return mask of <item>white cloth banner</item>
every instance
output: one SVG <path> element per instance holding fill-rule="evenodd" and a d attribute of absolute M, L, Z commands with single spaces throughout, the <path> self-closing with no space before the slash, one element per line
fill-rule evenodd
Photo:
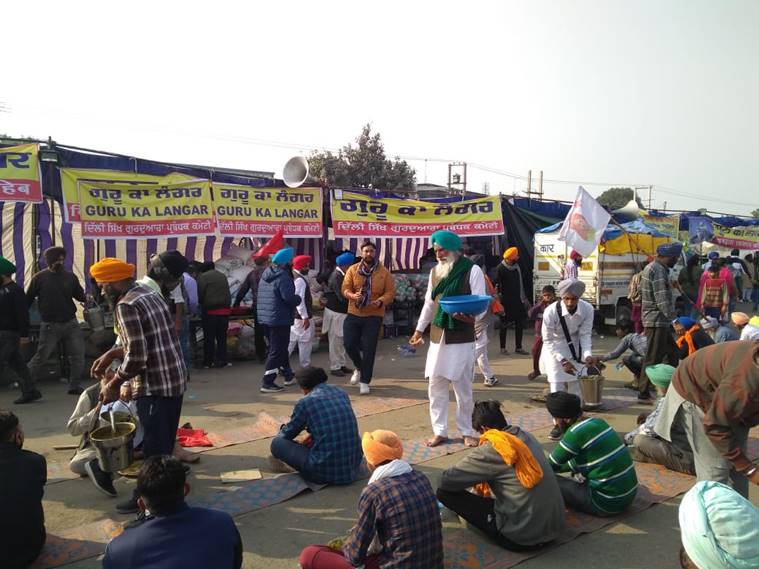
<path fill-rule="evenodd" d="M 565 242 L 584 257 L 589 256 L 598 246 L 611 216 L 584 188 L 580 186 L 575 200 L 563 223 L 558 239 Z"/>

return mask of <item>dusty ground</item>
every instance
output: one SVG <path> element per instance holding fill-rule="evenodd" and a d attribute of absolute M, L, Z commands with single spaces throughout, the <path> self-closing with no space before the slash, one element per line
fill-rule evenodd
<path fill-rule="evenodd" d="M 355 505 L 363 484 L 358 482 L 349 487 L 327 488 L 315 494 L 305 493 L 289 501 L 236 518 L 244 543 L 246 568 L 263 567 L 274 569 L 297 567 L 297 555 L 307 544 L 322 543 L 345 533 L 355 518 Z M 566 569 L 594 567 L 635 568 L 676 568 L 678 547 L 677 500 L 672 500 L 599 531 L 558 547 L 520 565 L 526 569 L 561 566 Z M 287 415 L 299 395 L 293 386 L 281 394 L 263 395 L 258 392 L 263 366 L 250 362 L 240 362 L 225 370 L 195 371 L 184 401 L 182 420 L 210 431 L 222 431 L 247 422 L 260 410 L 275 416 Z M 5 387 L 0 393 L 0 407 L 15 408 L 26 430 L 26 447 L 45 455 L 51 461 L 66 463 L 72 451 L 52 451 L 52 446 L 77 442 L 65 433 L 65 423 L 76 401 L 59 382 L 42 383 L 43 401 L 22 407 L 10 404 L 18 393 Z M 122 519 L 113 510 L 116 501 L 97 492 L 85 478 L 48 485 L 45 495 L 45 509 L 48 529 L 51 533 L 107 517 Z M 404 339 L 381 340 L 370 397 L 404 397 L 426 401 L 426 383 L 422 378 L 424 354 L 410 358 L 400 358 L 396 348 Z M 206 452 L 190 474 L 193 497 L 222 489 L 218 474 L 223 471 L 245 468 L 267 470 L 268 440 L 258 441 Z M 497 388 L 484 388 L 478 373 L 475 387 L 476 397 L 502 399 L 508 413 L 520 413 L 533 407 L 527 397 L 542 388 L 524 379 L 531 367 L 530 356 L 499 356 L 496 338 L 491 339 L 491 362 L 501 382 Z M 389 427 L 406 440 L 429 434 L 429 420 L 426 406 L 421 405 L 358 419 L 361 431 Z M 621 433 L 630 429 L 642 408 L 636 405 L 603 415 Z M 418 468 L 430 476 L 434 484 L 440 472 L 461 458 L 460 453 L 421 464 Z M 611 367 L 607 369 L 608 386 L 617 388 L 629 377 Z M 595 337 L 594 352 L 601 353 L 613 347 L 613 338 Z M 73 568 L 100 567 L 97 558 L 68 565 Z M 116 485 L 122 497 L 131 491 L 133 483 L 122 479 Z M 327 367 L 327 353 L 314 353 L 314 364 Z M 331 378 L 331 383 L 345 385 L 354 400 L 358 389 L 348 387 L 346 381 Z M 546 449 L 551 449 L 544 430 L 539 433 Z M 759 492 L 752 488 L 752 500 L 759 504 Z M 483 537 L 472 532 L 472 539 L 485 544 Z M 458 522 L 448 519 L 445 527 L 455 527 Z M 525 347 L 530 347 L 532 336 L 525 336 Z M 510 333 L 509 348 L 513 348 L 513 337 Z"/>

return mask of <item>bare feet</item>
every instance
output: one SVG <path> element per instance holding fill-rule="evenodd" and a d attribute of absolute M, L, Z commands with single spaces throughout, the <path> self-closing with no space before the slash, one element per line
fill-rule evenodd
<path fill-rule="evenodd" d="M 199 462 L 200 457 L 199 455 L 185 450 L 179 443 L 175 443 L 175 446 L 172 453 L 174 457 L 178 459 L 182 462 L 191 464 Z"/>
<path fill-rule="evenodd" d="M 464 444 L 468 447 L 477 447 L 479 444 L 479 439 L 474 437 L 466 436 L 464 438 Z"/>
<path fill-rule="evenodd" d="M 429 447 L 434 447 L 444 443 L 448 441 L 448 439 L 449 438 L 437 435 L 432 438 L 426 441 L 426 445 Z"/>

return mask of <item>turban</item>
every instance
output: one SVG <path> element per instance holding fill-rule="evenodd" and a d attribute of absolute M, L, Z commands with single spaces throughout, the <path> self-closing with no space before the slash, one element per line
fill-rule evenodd
<path fill-rule="evenodd" d="M 706 318 L 702 319 L 699 323 L 703 329 L 707 330 L 719 327 L 719 322 L 716 318 L 707 316 Z"/>
<path fill-rule="evenodd" d="M 689 329 L 693 327 L 693 326 L 697 324 L 696 320 L 693 319 L 689 317 L 683 316 L 678 318 L 677 319 L 677 320 L 684 328 Z"/>
<path fill-rule="evenodd" d="M 10 261 L 4 257 L 0 257 L 0 275 L 10 275 L 16 272 L 16 268 L 14 264 Z"/>
<path fill-rule="evenodd" d="M 657 387 L 664 388 L 668 387 L 676 368 L 667 364 L 659 364 L 651 366 L 646 366 L 645 371 L 646 375 L 651 382 Z"/>
<path fill-rule="evenodd" d="M 708 254 L 707 258 L 712 260 L 720 258 L 719 257 L 719 253 L 716 251 L 712 251 Z"/>
<path fill-rule="evenodd" d="M 394 432 L 386 430 L 376 430 L 372 432 L 364 432 L 362 439 L 362 448 L 367 461 L 371 466 L 376 466 L 388 461 L 402 458 L 403 454 L 403 447 L 400 438 Z"/>
<path fill-rule="evenodd" d="M 553 417 L 570 419 L 578 417 L 582 414 L 581 401 L 579 397 L 573 394 L 562 391 L 551 393 L 546 397 L 546 408 Z"/>
<path fill-rule="evenodd" d="M 510 261 L 517 261 L 519 258 L 519 250 L 515 247 L 510 247 L 504 251 L 503 255 L 503 259 Z"/>
<path fill-rule="evenodd" d="M 676 258 L 679 257 L 683 249 L 682 243 L 674 241 L 674 242 L 667 243 L 658 246 L 656 250 L 658 255 L 664 257 Z"/>
<path fill-rule="evenodd" d="M 576 261 L 582 258 L 582 256 L 578 251 L 574 250 L 572 250 L 572 252 L 570 254 L 570 259 Z"/>
<path fill-rule="evenodd" d="M 748 315 L 742 312 L 733 312 L 731 316 L 732 322 L 737 326 L 744 326 L 748 324 L 750 319 Z"/>
<path fill-rule="evenodd" d="M 585 283 L 577 279 L 566 279 L 559 282 L 557 290 L 560 298 L 568 294 L 574 296 L 581 297 L 585 291 L 586 287 Z"/>
<path fill-rule="evenodd" d="M 292 264 L 294 269 L 299 270 L 307 269 L 310 265 L 312 258 L 308 255 L 299 255 L 294 258 Z"/>
<path fill-rule="evenodd" d="M 104 258 L 90 267 L 90 275 L 95 279 L 98 284 L 113 283 L 132 278 L 134 277 L 135 266 L 115 258 Z"/>
<path fill-rule="evenodd" d="M 718 482 L 708 481 L 699 481 L 684 495 L 679 510 L 679 519 L 682 543 L 689 558 L 699 567 L 704 568 L 749 569 L 759 567 L 759 509 L 728 486 Z"/>
<path fill-rule="evenodd" d="M 485 258 L 483 255 L 479 254 L 475 254 L 470 257 L 470 260 L 476 265 L 482 268 L 484 264 Z"/>
<path fill-rule="evenodd" d="M 461 238 L 456 234 L 447 230 L 438 230 L 432 234 L 431 241 L 433 245 L 437 244 L 441 248 L 449 251 L 456 252 L 460 250 L 462 245 Z"/>
<path fill-rule="evenodd" d="M 272 263 L 279 265 L 285 265 L 289 263 L 293 260 L 294 254 L 294 249 L 291 247 L 286 247 L 279 250 L 272 258 Z"/>
<path fill-rule="evenodd" d="M 336 264 L 339 266 L 347 266 L 352 265 L 355 261 L 355 255 L 349 252 L 345 252 L 336 257 Z"/>
<path fill-rule="evenodd" d="M 187 270 L 189 263 L 185 256 L 175 250 L 171 250 L 160 253 L 158 257 L 163 265 L 173 277 L 178 278 Z"/>

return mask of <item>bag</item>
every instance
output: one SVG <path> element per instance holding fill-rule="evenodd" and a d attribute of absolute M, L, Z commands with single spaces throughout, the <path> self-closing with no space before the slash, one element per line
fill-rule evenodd
<path fill-rule="evenodd" d="M 557 311 L 559 319 L 563 332 L 571 353 L 572 357 L 575 362 L 582 363 L 577 354 L 582 352 L 581 344 L 578 343 L 578 349 L 576 350 L 570 335 L 566 321 L 562 312 L 562 305 L 560 299 L 557 303 Z"/>

